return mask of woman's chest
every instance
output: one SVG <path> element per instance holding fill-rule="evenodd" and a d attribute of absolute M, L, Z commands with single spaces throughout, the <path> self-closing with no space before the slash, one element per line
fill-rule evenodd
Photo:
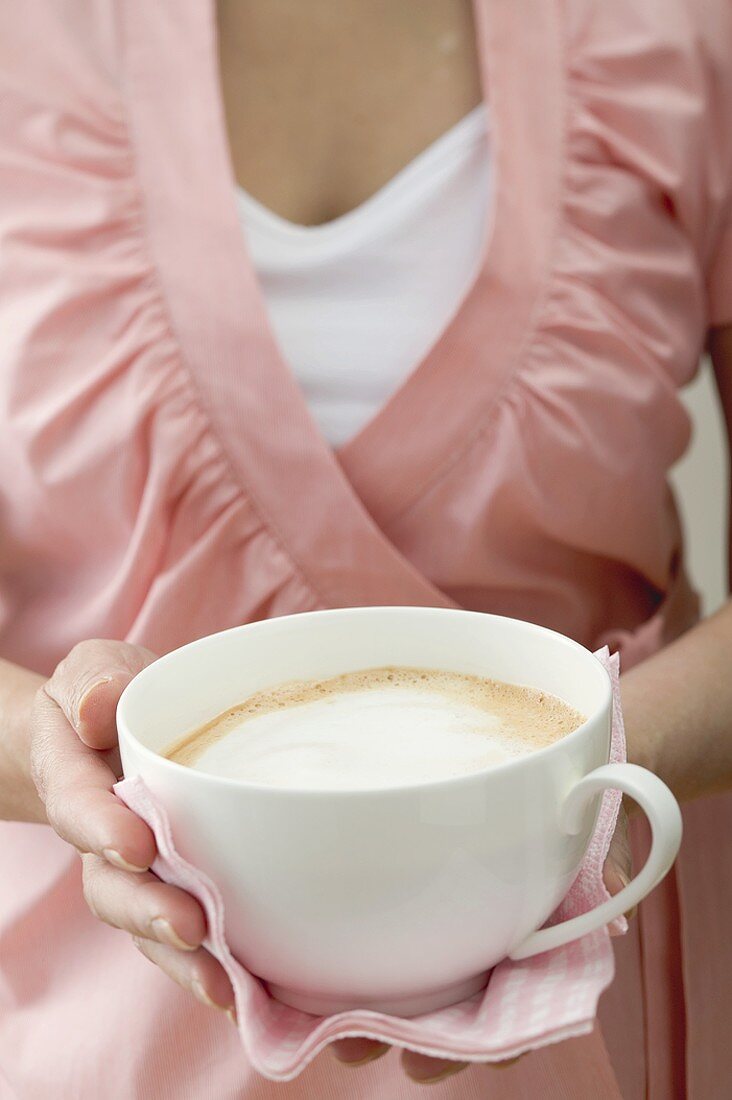
<path fill-rule="evenodd" d="M 296 223 L 313 224 L 331 220 L 365 201 L 420 152 L 475 107 L 481 97 L 480 70 L 471 0 L 411 0 L 398 4 L 379 2 L 365 5 L 354 0 L 321 0 L 316 4 L 254 2 L 243 4 L 229 1 L 218 3 L 218 52 L 228 136 L 235 175 L 242 186 L 268 208 Z"/>
<path fill-rule="evenodd" d="M 679 93 L 677 69 L 694 70 L 679 25 L 673 53 L 660 69 L 654 39 L 633 39 L 634 65 L 627 71 L 628 38 L 622 27 L 579 48 L 554 4 L 533 8 L 520 0 L 509 7 L 476 3 L 479 57 L 491 90 L 495 180 L 475 280 L 414 372 L 371 422 L 335 454 L 318 434 L 272 335 L 254 270 L 242 245 L 218 76 L 214 28 L 201 4 L 124 8 L 117 84 L 65 61 L 66 94 L 59 96 L 57 67 L 16 68 L 0 134 L 0 169 L 11 183 L 0 221 L 0 327 L 7 336 L 0 361 L 4 532 L 13 570 L 35 558 L 45 579 L 74 568 L 103 592 L 114 567 L 126 614 L 181 562 L 210 567 L 244 545 L 248 563 L 223 570 L 249 592 L 236 617 L 282 610 L 283 576 L 298 577 L 300 605 L 449 600 L 518 612 L 589 638 L 592 625 L 571 623 L 571 607 L 597 609 L 603 569 L 617 570 L 631 594 L 653 577 L 648 606 L 662 587 L 676 535 L 664 478 L 689 431 L 675 392 L 693 371 L 704 328 L 703 244 L 693 228 L 702 200 L 680 171 L 694 143 L 686 84 Z M 664 85 L 662 127 L 646 94 Z M 520 66 L 510 45 L 521 40 Z"/>

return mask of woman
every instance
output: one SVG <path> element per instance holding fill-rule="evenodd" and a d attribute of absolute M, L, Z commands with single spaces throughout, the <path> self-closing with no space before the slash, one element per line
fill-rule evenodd
<path fill-rule="evenodd" d="M 721 1028 L 730 1011 L 728 927 L 732 887 L 724 845 L 732 820 L 729 797 L 692 804 L 676 871 L 647 902 L 618 953 L 619 972 L 593 1035 L 527 1055 L 509 1068 L 436 1064 L 353 1040 L 318 1058 L 296 1083 L 275 1086 L 252 1075 L 227 1016 L 204 1007 L 232 1005 L 224 974 L 201 948 L 203 916 L 192 898 L 153 879 L 151 833 L 109 793 L 116 769 L 113 707 L 123 685 L 149 659 L 194 637 L 252 619 L 327 606 L 379 603 L 458 605 L 532 619 L 596 646 L 620 648 L 630 757 L 656 769 L 682 798 L 729 788 L 732 766 L 731 608 L 697 626 L 697 601 L 684 576 L 680 528 L 666 473 L 689 439 L 678 388 L 692 377 L 708 336 L 728 421 L 732 418 L 732 21 L 725 0 L 542 3 L 439 0 L 222 3 L 41 0 L 0 10 L 0 381 L 2 734 L 0 748 L 0 1093 L 1 1097 L 421 1096 L 418 1080 L 441 1078 L 436 1097 L 720 1096 L 731 1059 Z M 113 925 L 132 933 L 152 968 Z M 161 972 L 196 992 L 200 1006 Z"/>

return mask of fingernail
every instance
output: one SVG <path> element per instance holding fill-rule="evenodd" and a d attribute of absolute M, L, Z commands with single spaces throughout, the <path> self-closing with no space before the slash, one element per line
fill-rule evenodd
<path fill-rule="evenodd" d="M 411 1074 L 409 1075 L 413 1081 L 421 1085 L 430 1085 L 442 1082 L 466 1067 L 467 1063 L 463 1062 L 451 1062 L 441 1071 L 429 1077 L 417 1077 Z"/>
<path fill-rule="evenodd" d="M 141 873 L 146 871 L 150 868 L 133 864 L 125 860 L 118 851 L 111 848 L 103 848 L 103 854 L 107 861 L 119 869 L 135 873 Z"/>
<path fill-rule="evenodd" d="M 168 920 L 162 917 L 156 917 L 151 920 L 150 925 L 156 939 L 166 944 L 185 951 L 194 951 L 198 949 L 198 945 L 188 943 L 181 938 Z"/>
<path fill-rule="evenodd" d="M 191 989 L 196 998 L 203 1004 L 210 1008 L 214 1008 L 226 1012 L 227 1015 L 233 1011 L 233 1006 L 227 1006 L 218 1004 L 211 999 L 200 980 L 194 979 L 191 985 Z"/>
<path fill-rule="evenodd" d="M 390 1045 L 386 1043 L 380 1043 L 369 1052 L 369 1053 L 360 1059 L 352 1060 L 347 1060 L 339 1058 L 337 1054 L 333 1055 L 343 1066 L 356 1068 L 367 1064 L 383 1056 L 390 1049 Z"/>
<path fill-rule="evenodd" d="M 210 998 L 201 982 L 198 980 L 194 980 L 191 985 L 191 989 L 195 997 L 202 1003 L 208 1007 L 212 1008 L 217 1007 L 211 998 Z"/>
<path fill-rule="evenodd" d="M 226 1015 L 235 1026 L 239 1025 L 238 1024 L 236 1013 L 234 1008 L 226 1009 Z"/>
<path fill-rule="evenodd" d="M 112 682 L 112 676 L 104 676 L 96 680 L 90 685 L 84 689 L 83 693 L 78 699 L 75 710 L 77 722 L 81 720 L 83 706 L 86 700 L 93 691 L 98 687 L 104 684 Z"/>

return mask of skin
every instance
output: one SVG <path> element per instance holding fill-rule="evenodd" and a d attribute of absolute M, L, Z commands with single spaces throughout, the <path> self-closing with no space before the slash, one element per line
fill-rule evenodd
<path fill-rule="evenodd" d="M 233 991 L 223 968 L 201 945 L 206 933 L 205 916 L 198 902 L 180 889 L 160 882 L 148 869 L 156 854 L 155 843 L 150 828 L 113 796 L 112 786 L 121 773 L 115 722 L 115 705 L 126 684 L 156 656 L 148 650 L 121 641 L 92 640 L 76 645 L 48 680 L 3 661 L 0 675 L 0 712 L 8 716 L 0 738 L 0 818 L 47 823 L 79 852 L 82 861 L 84 897 L 96 917 L 131 934 L 138 950 L 206 1004 L 234 1014 Z M 606 881 L 612 891 L 620 889 L 630 876 L 630 861 L 624 825 L 617 831 L 606 869 Z M 457 1071 L 463 1066 L 403 1051 L 404 1070 L 416 1080 L 425 1081 Z M 336 1057 L 352 1066 L 364 1064 L 386 1052 L 387 1046 L 363 1039 L 350 1039 L 332 1045 Z"/>
<path fill-rule="evenodd" d="M 219 5 L 222 86 L 235 175 L 251 194 L 282 216 L 305 225 L 327 221 L 358 205 L 481 100 L 470 3 L 451 0 L 374 0 L 366 6 L 359 0 L 224 0 Z M 49 679 L 0 660 L 0 818 L 47 824 L 81 853 L 84 896 L 96 917 L 131 934 L 142 953 L 205 1003 L 233 1014 L 233 994 L 223 968 L 200 946 L 206 932 L 203 912 L 193 897 L 156 879 L 148 870 L 156 852 L 150 829 L 110 792 L 120 770 L 114 714 L 118 697 L 131 678 L 155 657 L 148 650 L 122 642 L 95 639 L 75 646 Z M 732 678 L 727 675 L 732 639 L 732 603 L 621 679 L 630 758 L 658 772 L 681 799 L 732 787 Z M 709 334 L 728 431 L 732 434 L 732 327 Z M 460 1071 L 464 1064 L 402 1052 L 404 1071 L 416 1081 L 433 1082 Z M 609 889 L 616 893 L 631 875 L 624 819 L 615 835 L 604 875 Z M 387 1046 L 357 1037 L 336 1043 L 330 1048 L 339 1060 L 356 1067 L 384 1055 Z"/>
<path fill-rule="evenodd" d="M 223 0 L 219 4 L 219 43 L 221 79 L 233 166 L 238 180 L 253 196 L 280 215 L 301 224 L 316 224 L 335 218 L 363 202 L 428 145 L 467 114 L 482 98 L 470 0 L 369 0 L 310 0 L 306 5 L 293 0 Z"/>

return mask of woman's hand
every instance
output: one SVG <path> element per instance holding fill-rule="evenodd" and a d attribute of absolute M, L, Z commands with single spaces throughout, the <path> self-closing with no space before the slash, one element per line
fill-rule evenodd
<path fill-rule="evenodd" d="M 156 854 L 154 837 L 147 825 L 116 798 L 111 789 L 120 774 L 115 715 L 117 701 L 128 681 L 156 657 L 149 650 L 126 643 L 102 640 L 79 643 L 36 694 L 32 718 L 31 769 L 50 824 L 61 837 L 76 847 L 82 856 L 85 899 L 96 917 L 131 934 L 141 952 L 206 1005 L 225 1009 L 233 1018 L 234 1002 L 232 987 L 223 968 L 201 945 L 206 931 L 205 914 L 193 896 L 158 880 L 148 869 Z M 618 892 L 631 876 L 630 857 L 624 813 L 616 829 L 605 870 L 605 881 L 612 894 Z M 404 1070 L 413 1080 L 424 1083 L 439 1081 L 465 1068 L 465 1063 L 431 1058 L 406 1050 L 401 1054 Z M 360 1066 L 387 1053 L 388 1045 L 354 1037 L 333 1043 L 332 1050 L 340 1062 Z"/>
<path fill-rule="evenodd" d="M 102 640 L 83 642 L 75 647 L 36 694 L 32 715 L 31 772 L 52 828 L 82 854 L 84 896 L 95 917 L 131 934 L 140 951 L 205 1004 L 233 1012 L 233 991 L 224 969 L 201 945 L 206 932 L 205 916 L 199 903 L 188 893 L 160 881 L 148 869 L 157 852 L 150 828 L 115 797 L 111 788 L 121 773 L 114 711 L 121 692 L 134 675 L 156 658 L 149 650 L 126 643 Z"/>
<path fill-rule="evenodd" d="M 613 836 L 604 870 L 605 885 L 610 893 L 614 895 L 627 885 L 632 875 L 632 867 L 626 811 L 622 805 L 615 832 Z M 469 1063 L 445 1059 L 436 1059 L 405 1049 L 401 1056 L 402 1065 L 408 1076 L 419 1083 L 430 1084 L 444 1080 L 466 1068 Z M 351 1038 L 333 1042 L 331 1049 L 338 1060 L 350 1066 L 360 1066 L 375 1060 L 389 1051 L 389 1045 L 372 1040 L 359 1038 Z M 494 1068 L 499 1070 L 514 1064 L 519 1059 L 515 1058 L 494 1064 Z"/>

